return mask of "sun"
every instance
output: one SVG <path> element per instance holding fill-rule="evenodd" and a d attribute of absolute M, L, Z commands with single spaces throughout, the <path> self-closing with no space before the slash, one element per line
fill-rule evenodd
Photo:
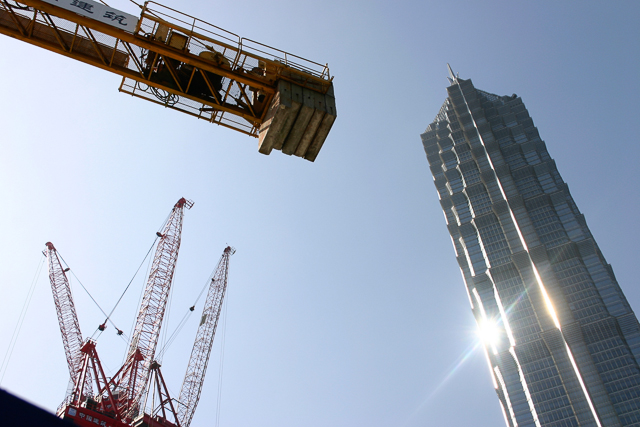
<path fill-rule="evenodd" d="M 499 343 L 501 331 L 499 326 L 497 322 L 492 319 L 487 318 L 478 323 L 478 331 L 481 341 L 486 347 L 490 347 L 495 355 L 497 353 L 497 344 Z"/>

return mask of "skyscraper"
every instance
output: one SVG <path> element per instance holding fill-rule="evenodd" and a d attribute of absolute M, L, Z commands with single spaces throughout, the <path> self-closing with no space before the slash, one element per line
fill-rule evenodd
<path fill-rule="evenodd" d="M 617 282 L 611 267 L 606 261 L 560 175 L 519 96 L 498 96 L 475 88 L 470 80 L 463 80 L 451 74 L 448 96 L 434 120 L 421 136 L 473 311 L 481 333 L 494 385 L 508 426 L 640 426 L 640 325 Z"/>

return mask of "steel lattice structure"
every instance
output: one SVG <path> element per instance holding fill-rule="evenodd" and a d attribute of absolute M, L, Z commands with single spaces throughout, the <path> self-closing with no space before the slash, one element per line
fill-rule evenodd
<path fill-rule="evenodd" d="M 49 277 L 54 301 L 70 376 L 71 382 L 76 384 L 82 362 L 82 356 L 81 349 L 83 344 L 83 340 L 75 308 L 72 297 L 70 285 L 55 248 L 51 242 L 47 242 L 45 250 L 48 262 Z M 91 374 L 88 372 L 89 378 L 82 390 L 85 395 L 91 395 L 92 389 Z"/>
<path fill-rule="evenodd" d="M 126 387 L 126 415 L 133 417 L 137 413 L 141 398 L 147 386 L 151 365 L 153 361 L 170 289 L 180 246 L 184 207 L 190 209 L 193 205 L 192 201 L 181 198 L 175 205 L 167 222 L 160 236 L 134 330 L 130 343 L 127 361 L 133 361 L 138 354 L 142 357 L 140 366 L 136 369 L 130 369 L 120 383 Z"/>
<path fill-rule="evenodd" d="M 162 231 L 157 233 L 159 238 L 125 362 L 111 378 L 106 376 L 96 350 L 96 343 L 90 338 L 83 343 L 71 295 L 70 286 L 56 251 L 51 243 L 47 243 L 47 254 L 54 298 L 73 384 L 73 388 L 59 408 L 58 415 L 83 427 L 90 427 L 96 424 L 114 427 L 149 426 L 154 425 L 162 427 L 188 427 L 192 421 L 201 393 L 208 362 L 227 287 L 230 256 L 236 252 L 231 246 L 225 248 L 216 268 L 209 279 L 210 283 L 195 341 L 180 394 L 180 405 L 175 405 L 160 371 L 160 364 L 154 358 L 174 273 L 180 245 L 184 208 L 190 209 L 194 203 L 182 197 L 174 206 Z M 151 398 L 151 411 L 146 411 L 149 398 Z"/>
<path fill-rule="evenodd" d="M 179 400 L 182 404 L 177 412 L 182 427 L 189 427 L 200 397 L 211 350 L 227 286 L 229 265 L 229 257 L 235 253 L 235 249 L 226 246 L 215 271 L 211 278 L 211 282 L 203 310 L 202 316 L 181 390 Z"/>
<path fill-rule="evenodd" d="M 297 116 L 297 110 L 304 110 L 299 121 L 300 131 L 307 136 L 302 142 L 293 137 L 283 147 L 283 140 L 274 146 L 268 144 L 259 151 L 268 155 L 272 148 L 314 161 L 336 118 L 335 98 L 329 67 L 237 35 L 196 18 L 150 1 L 144 3 L 139 17 L 108 7 L 106 16 L 92 11 L 104 5 L 90 0 L 24 0 L 0 2 L 0 33 L 124 77 L 118 90 L 136 97 L 263 140 L 272 127 L 285 138 Z M 280 108 L 292 108 L 292 116 L 283 121 L 291 122 L 287 127 L 275 113 Z M 114 17 L 104 22 L 100 17 Z M 291 83 L 296 89 L 291 94 Z"/>
<path fill-rule="evenodd" d="M 96 343 L 92 339 L 88 339 L 81 349 L 80 367 L 73 391 L 70 397 L 68 405 L 62 407 L 58 414 L 64 417 L 75 417 L 79 408 L 84 407 L 92 412 L 92 417 L 99 421 L 109 420 L 109 425 L 116 427 L 122 427 L 128 424 L 123 422 L 121 414 L 118 409 L 117 400 L 117 396 L 114 392 L 115 388 L 111 387 L 109 380 L 105 373 L 96 351 Z M 92 395 L 87 398 L 80 393 L 81 390 L 91 385 L 91 376 L 92 372 L 96 383 L 98 391 L 96 395 Z M 96 412 L 102 415 L 98 419 Z M 119 371 L 116 376 L 120 375 Z"/>

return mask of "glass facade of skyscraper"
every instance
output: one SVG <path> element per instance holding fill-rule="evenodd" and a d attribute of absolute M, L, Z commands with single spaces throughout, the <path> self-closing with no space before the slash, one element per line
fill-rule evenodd
<path fill-rule="evenodd" d="M 617 282 L 611 267 L 606 261 L 560 175 L 521 99 L 515 95 L 499 96 L 476 89 L 470 81 L 452 76 L 447 98 L 435 119 L 421 136 L 474 315 L 481 333 L 494 384 L 508 426 L 640 426 L 640 326 Z"/>

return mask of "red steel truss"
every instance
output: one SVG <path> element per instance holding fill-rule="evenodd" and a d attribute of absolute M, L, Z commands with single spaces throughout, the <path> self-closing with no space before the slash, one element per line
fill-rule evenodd
<path fill-rule="evenodd" d="M 118 421 L 122 421 L 122 416 L 117 404 L 118 396 L 110 385 L 109 381 L 105 374 L 97 354 L 95 341 L 88 339 L 81 349 L 81 368 L 78 376 L 76 380 L 69 404 L 63 410 L 63 414 L 67 417 L 75 418 L 75 411 L 71 410 L 71 415 L 68 415 L 69 408 L 85 408 L 91 411 L 99 413 Z M 98 391 L 97 395 L 91 395 L 87 396 L 83 395 L 82 390 L 86 388 L 88 382 L 91 387 L 91 373 L 95 379 Z"/>
<path fill-rule="evenodd" d="M 137 364 L 141 359 L 140 353 L 136 352 L 133 358 L 135 363 L 127 363 L 110 380 L 105 374 L 96 350 L 96 342 L 89 339 L 82 348 L 81 368 L 70 399 L 59 411 L 59 415 L 64 418 L 73 420 L 75 425 L 88 427 L 97 425 L 107 427 L 151 426 L 162 427 L 180 427 L 174 405 L 160 371 L 160 365 L 156 362 L 151 363 L 151 369 L 154 379 L 153 391 L 157 393 L 159 400 L 158 408 L 151 415 L 144 413 L 140 414 L 133 419 L 121 410 L 122 391 L 119 382 L 127 372 L 137 369 Z M 90 378 L 90 374 L 93 374 L 98 390 L 97 394 L 85 397 L 82 392 Z"/>
<path fill-rule="evenodd" d="M 80 426 L 129 427 L 134 426 L 189 427 L 200 397 L 209 358 L 227 287 L 230 256 L 236 252 L 232 247 L 226 247 L 210 280 L 210 284 L 197 334 L 180 395 L 179 403 L 172 399 L 160 370 L 160 365 L 154 358 L 180 246 L 184 208 L 190 209 L 194 204 L 182 197 L 174 206 L 162 232 L 157 233 L 159 238 L 125 363 L 111 378 L 106 376 L 97 354 L 95 340 L 89 339 L 83 343 L 68 281 L 53 244 L 48 243 L 46 252 L 49 262 L 49 273 L 73 386 L 58 410 L 58 415 Z M 151 410 L 145 414 L 145 407 Z"/>
<path fill-rule="evenodd" d="M 82 361 L 82 356 L 81 349 L 83 341 L 69 283 L 54 246 L 51 242 L 47 242 L 45 251 L 48 262 L 49 277 L 54 301 L 70 376 L 71 384 L 77 381 Z M 86 395 L 92 394 L 92 384 L 90 377 L 82 391 Z"/>
<path fill-rule="evenodd" d="M 182 427 L 189 427 L 200 397 L 211 350 L 227 286 L 229 265 L 229 257 L 235 253 L 235 249 L 226 246 L 211 280 L 202 315 L 179 398 L 181 404 L 178 411 L 179 420 Z"/>
<path fill-rule="evenodd" d="M 133 335 L 130 342 L 126 365 L 132 364 L 138 353 L 142 359 L 140 364 L 136 363 L 134 368 L 127 371 L 120 382 L 126 389 L 126 399 L 121 401 L 127 407 L 123 408 L 128 417 L 133 417 L 138 413 L 142 396 L 147 386 L 160 332 L 180 246 L 184 208 L 190 209 L 193 205 L 192 201 L 181 198 L 175 205 L 159 239 L 151 269 L 138 315 Z"/>
<path fill-rule="evenodd" d="M 153 377 L 153 384 L 151 394 L 153 394 L 154 401 L 152 405 L 153 411 L 151 415 L 144 414 L 144 421 L 149 425 L 153 425 L 156 423 L 160 423 L 164 426 L 171 427 L 182 427 L 178 419 L 178 417 L 173 400 L 170 395 L 160 369 L 160 364 L 155 361 L 151 364 L 151 369 Z M 156 395 L 158 397 L 158 401 L 156 405 L 155 399 Z"/>

